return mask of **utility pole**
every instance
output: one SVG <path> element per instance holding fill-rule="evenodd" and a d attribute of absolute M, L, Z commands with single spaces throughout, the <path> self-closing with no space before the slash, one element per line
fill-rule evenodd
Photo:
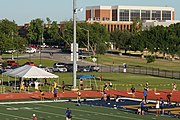
<path fill-rule="evenodd" d="M 76 56 L 77 58 L 76 51 L 76 17 L 77 11 L 76 4 L 76 0 L 73 0 L 73 20 L 74 30 L 73 35 L 74 35 L 73 39 L 74 37 L 73 42 L 73 86 L 75 89 L 77 85 L 76 84 L 76 65 L 77 67 L 76 60 Z"/>

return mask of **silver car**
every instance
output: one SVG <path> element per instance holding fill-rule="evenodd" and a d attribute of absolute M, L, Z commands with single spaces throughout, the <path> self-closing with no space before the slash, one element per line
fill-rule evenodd
<path fill-rule="evenodd" d="M 52 68 L 53 72 L 67 72 L 67 68 L 63 66 L 55 66 Z"/>

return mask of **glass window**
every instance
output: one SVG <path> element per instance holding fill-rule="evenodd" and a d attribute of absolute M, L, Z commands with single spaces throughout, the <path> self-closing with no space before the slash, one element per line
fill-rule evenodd
<path fill-rule="evenodd" d="M 150 20 L 150 10 L 142 10 L 141 13 L 141 20 Z"/>
<path fill-rule="evenodd" d="M 161 11 L 157 10 L 153 10 L 152 13 L 152 20 L 161 20 Z"/>
<path fill-rule="evenodd" d="M 117 9 L 113 10 L 112 11 L 112 21 L 117 21 Z"/>
<path fill-rule="evenodd" d="M 133 21 L 138 18 L 140 18 L 140 10 L 131 10 L 131 15 L 130 13 L 131 19 L 131 21 Z"/>
<path fill-rule="evenodd" d="M 171 20 L 171 11 L 162 11 L 162 20 Z"/>
<path fill-rule="evenodd" d="M 121 9 L 119 13 L 119 20 L 122 21 L 129 21 L 129 10 Z"/>

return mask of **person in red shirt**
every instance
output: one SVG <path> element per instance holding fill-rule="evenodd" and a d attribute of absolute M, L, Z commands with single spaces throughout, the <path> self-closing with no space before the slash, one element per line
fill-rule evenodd
<path fill-rule="evenodd" d="M 37 120 L 37 118 L 35 114 L 33 114 L 33 120 Z"/>

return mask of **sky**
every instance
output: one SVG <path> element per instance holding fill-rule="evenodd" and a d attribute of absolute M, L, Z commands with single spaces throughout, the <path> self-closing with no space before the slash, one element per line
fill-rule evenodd
<path fill-rule="evenodd" d="M 48 16 L 52 21 L 56 21 L 60 24 L 60 21 L 70 20 L 72 18 L 72 14 L 73 0 L 0 0 L 0 20 L 3 19 L 7 18 L 9 20 L 15 20 L 15 21 L 18 25 L 22 25 L 26 23 L 28 23 L 33 19 L 40 18 L 45 21 Z M 85 20 L 85 10 L 86 6 L 99 6 L 97 5 L 109 6 L 113 5 L 114 6 L 120 5 L 131 6 L 157 6 L 164 7 L 166 6 L 175 8 L 175 20 L 180 20 L 180 0 L 76 0 L 77 2 L 77 8 L 83 8 L 85 9 L 81 12 L 77 12 L 79 13 L 77 15 L 79 20 Z"/>

